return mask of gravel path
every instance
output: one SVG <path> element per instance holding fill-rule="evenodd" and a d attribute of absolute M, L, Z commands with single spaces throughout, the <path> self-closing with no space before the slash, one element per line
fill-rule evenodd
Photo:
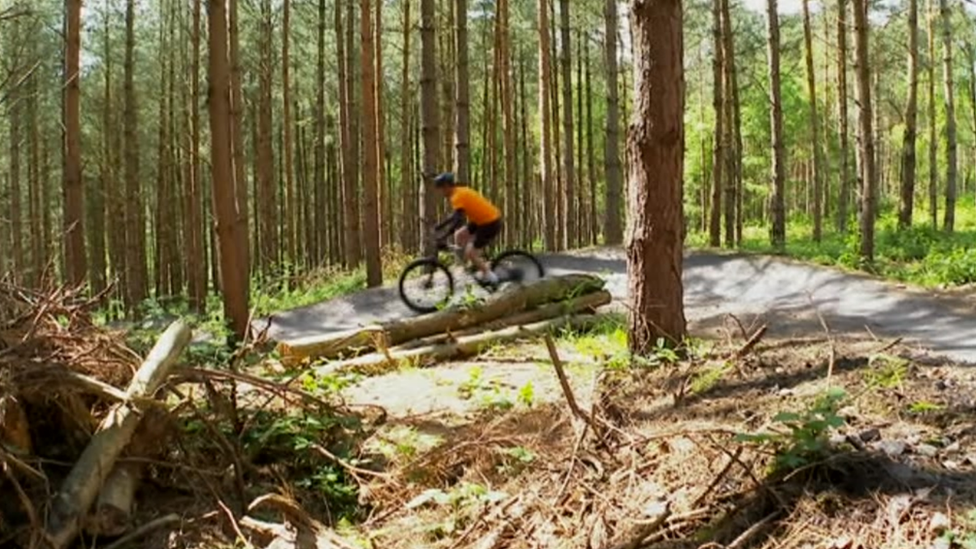
<path fill-rule="evenodd" d="M 724 323 L 731 312 L 747 325 L 755 320 L 768 321 L 772 335 L 786 337 L 823 335 L 819 313 L 835 333 L 864 333 L 868 330 L 879 337 L 902 337 L 926 349 L 960 362 L 976 364 L 976 311 L 963 300 L 954 301 L 904 289 L 896 285 L 841 271 L 765 256 L 702 253 L 686 255 L 684 275 L 686 314 L 695 331 L 715 330 Z M 386 287 L 364 291 L 334 300 L 274 315 L 270 335 L 275 339 L 288 340 L 317 333 L 349 329 L 374 322 L 412 315 L 400 302 L 395 287 Z M 575 253 L 550 255 L 543 258 L 549 274 L 587 272 L 602 275 L 616 300 L 624 301 L 627 291 L 625 261 L 621 250 L 603 249 Z"/>

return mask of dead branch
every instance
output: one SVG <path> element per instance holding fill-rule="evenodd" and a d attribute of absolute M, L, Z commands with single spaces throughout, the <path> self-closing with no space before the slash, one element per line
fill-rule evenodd
<path fill-rule="evenodd" d="M 582 410 L 577 402 L 565 372 L 565 370 L 554 341 L 551 335 L 546 333 L 544 338 L 550 358 L 557 376 L 565 398 L 574 416 L 592 427 L 595 433 L 599 435 L 599 430 L 590 416 L 583 410 Z"/>
<path fill-rule="evenodd" d="M 743 358 L 750 354 L 757 344 L 759 344 L 766 333 L 769 325 L 764 324 L 747 340 L 745 344 L 734 353 L 733 358 L 738 360 Z"/>
<path fill-rule="evenodd" d="M 120 538 L 104 549 L 118 549 L 127 545 L 137 539 L 141 538 L 154 531 L 182 521 L 178 514 L 170 514 L 165 516 L 155 519 L 137 528 L 128 534 Z"/>
<path fill-rule="evenodd" d="M 736 538 L 733 542 L 726 546 L 726 549 L 738 549 L 744 546 L 757 534 L 778 516 L 779 511 L 777 510 L 764 518 L 750 527 Z"/>
<path fill-rule="evenodd" d="M 611 549 L 638 549 L 645 541 L 649 537 L 662 527 L 671 515 L 671 511 L 670 502 L 666 502 L 659 515 L 651 522 L 641 525 L 632 530 L 628 535 L 628 540 L 611 546 Z"/>

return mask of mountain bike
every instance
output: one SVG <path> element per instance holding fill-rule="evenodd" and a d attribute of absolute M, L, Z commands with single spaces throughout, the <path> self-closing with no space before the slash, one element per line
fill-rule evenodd
<path fill-rule="evenodd" d="M 399 279 L 399 294 L 404 303 L 412 310 L 418 313 L 429 313 L 440 309 L 449 303 L 455 293 L 455 277 L 452 273 L 452 267 L 463 266 L 461 272 L 465 272 L 476 284 L 489 293 L 495 293 L 503 284 L 529 282 L 540 279 L 544 276 L 544 270 L 540 261 L 531 253 L 516 249 L 508 249 L 491 258 L 486 255 L 485 259 L 498 278 L 498 284 L 474 276 L 478 270 L 472 265 L 467 265 L 463 248 L 443 240 L 438 240 L 433 243 L 431 255 L 417 259 L 406 266 Z M 450 259 L 446 261 L 441 258 L 442 253 L 447 253 Z"/>

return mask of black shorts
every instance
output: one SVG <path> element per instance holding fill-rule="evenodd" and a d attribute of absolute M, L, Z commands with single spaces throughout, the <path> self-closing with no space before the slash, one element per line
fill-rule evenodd
<path fill-rule="evenodd" d="M 470 221 L 466 227 L 468 231 L 473 237 L 473 245 L 475 249 L 484 249 L 497 237 L 501 230 L 502 226 L 502 219 L 500 218 L 492 222 L 484 225 L 478 225 Z"/>

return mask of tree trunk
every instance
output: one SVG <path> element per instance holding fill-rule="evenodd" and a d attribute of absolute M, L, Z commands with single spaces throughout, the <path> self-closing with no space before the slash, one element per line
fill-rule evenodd
<path fill-rule="evenodd" d="M 533 176 L 532 161 L 532 148 L 529 140 L 528 123 L 529 101 L 526 86 L 526 64 L 524 55 L 519 55 L 519 64 L 520 128 L 522 153 L 521 179 L 523 183 L 522 202 L 521 246 L 526 249 L 534 248 L 537 236 L 537 226 L 535 222 L 537 211 L 537 193 L 536 180 Z"/>
<path fill-rule="evenodd" d="M 855 61 L 856 69 L 859 131 L 858 136 L 858 173 L 861 179 L 861 199 L 859 220 L 860 228 L 860 241 L 859 252 L 863 261 L 872 262 L 874 257 L 874 239 L 877 178 L 875 162 L 875 155 L 872 113 L 871 74 L 869 63 L 869 27 L 866 0 L 854 0 L 855 48 Z"/>
<path fill-rule="evenodd" d="M 257 170 L 258 230 L 260 250 L 260 258 L 259 262 L 262 272 L 267 276 L 279 261 L 279 246 L 280 238 L 277 232 L 277 191 L 274 174 L 273 115 L 272 95 L 274 58 L 273 51 L 273 29 L 271 0 L 260 0 L 259 66 L 258 77 L 257 150 Z"/>
<path fill-rule="evenodd" d="M 412 141 L 412 134 L 411 130 L 415 111 L 415 104 L 412 99 L 410 80 L 410 49 L 411 27 L 410 9 L 411 1 L 403 2 L 403 19 L 402 38 L 403 42 L 400 96 L 400 113 L 401 117 L 400 134 L 400 191 L 401 195 L 404 227 L 400 232 L 401 244 L 404 251 L 413 253 L 416 249 L 416 239 L 418 222 L 416 218 L 417 203 L 411 199 L 415 196 L 415 179 L 412 167 L 412 149 L 410 145 Z M 466 156 L 459 151 L 458 155 L 459 159 Z M 458 113 L 463 112 L 459 107 Z"/>
<path fill-rule="evenodd" d="M 929 145 L 928 149 L 929 171 L 929 213 L 933 229 L 938 228 L 938 175 L 937 156 L 938 148 L 937 131 L 935 83 L 935 57 L 936 53 L 935 44 L 935 13 L 934 0 L 929 0 L 927 21 L 929 62 L 928 67 L 928 113 Z"/>
<path fill-rule="evenodd" d="M 23 102 L 28 99 L 27 94 L 21 92 L 22 83 L 17 82 L 8 94 L 9 142 L 9 171 L 7 182 L 8 209 L 5 213 L 10 226 L 11 262 L 11 277 L 16 283 L 24 279 L 25 270 L 23 244 L 24 239 L 23 224 L 23 207 L 21 203 L 22 192 L 21 185 L 21 170 L 22 110 Z M 11 31 L 11 44 L 17 44 L 22 38 L 19 31 L 21 26 L 15 18 Z M 12 72 L 20 72 L 19 61 L 10 68 Z M 68 180 L 65 179 L 65 190 L 66 194 Z M 66 260 L 70 252 L 66 247 Z M 84 273 L 80 280 L 84 280 Z"/>
<path fill-rule="evenodd" d="M 725 83 L 726 87 L 724 97 L 729 113 L 726 118 L 726 124 L 732 124 L 725 130 L 730 133 L 731 142 L 727 148 L 727 164 L 726 211 L 726 246 L 731 248 L 741 243 L 743 218 L 742 205 L 743 196 L 742 181 L 742 156 L 743 152 L 737 71 L 735 61 L 734 34 L 730 11 L 729 0 L 722 0 L 723 57 L 725 68 Z"/>
<path fill-rule="evenodd" d="M 423 144 L 423 172 L 430 176 L 441 170 L 439 155 L 439 120 L 437 90 L 436 41 L 435 10 L 435 0 L 421 0 L 421 117 Z M 425 251 L 429 251 L 428 234 L 435 222 L 436 211 L 434 194 L 428 190 L 427 180 L 421 188 L 420 209 L 421 225 L 419 235 L 425 246 Z"/>
<path fill-rule="evenodd" d="M 605 244 L 610 245 L 620 244 L 623 238 L 622 215 L 622 203 L 623 187 L 619 149 L 619 124 L 617 42 L 618 17 L 616 0 L 605 0 L 604 8 L 605 54 L 607 96 L 606 103 L 606 123 L 604 153 L 604 166 L 606 183 L 604 229 Z"/>
<path fill-rule="evenodd" d="M 84 207 L 81 154 L 80 83 L 81 0 L 67 0 L 67 31 L 64 106 L 64 132 L 65 154 L 63 182 L 64 196 L 65 255 L 66 277 L 69 284 L 79 285 L 84 282 L 86 275 L 86 256 L 83 221 Z M 20 236 L 15 233 L 15 238 Z"/>
<path fill-rule="evenodd" d="M 455 0 L 456 41 L 456 58 L 455 73 L 456 100 L 455 141 L 455 175 L 458 182 L 465 185 L 470 185 L 470 120 L 469 115 L 470 101 L 469 63 L 467 22 L 468 0 Z"/>
<path fill-rule="evenodd" d="M 126 243 L 125 206 L 125 190 L 119 171 L 120 151 L 119 134 L 117 109 L 112 108 L 116 102 L 114 98 L 112 78 L 113 74 L 111 39 L 109 28 L 110 14 L 107 9 L 105 13 L 104 46 L 104 56 L 105 62 L 104 73 L 105 79 L 103 125 L 103 161 L 106 175 L 103 187 L 106 191 L 108 215 L 108 235 L 109 258 L 113 274 L 117 280 L 117 295 L 124 300 L 128 297 L 127 280 L 128 249 Z M 42 231 L 47 240 L 49 225 L 46 219 L 49 206 L 42 197 L 42 206 L 45 212 Z M 47 179 L 42 173 L 42 181 Z M 45 243 L 46 251 L 49 244 Z"/>
<path fill-rule="evenodd" d="M 543 217 L 545 221 L 543 229 L 546 249 L 554 249 L 556 242 L 556 233 L 553 221 L 555 217 L 553 194 L 555 188 L 553 177 L 552 125 L 551 116 L 552 109 L 550 104 L 551 92 L 551 68 L 549 36 L 549 13 L 547 0 L 538 0 L 539 68 L 539 115 L 541 119 L 540 148 L 540 169 L 542 192 Z"/>
<path fill-rule="evenodd" d="M 721 0 L 712 0 L 712 47 L 713 99 L 712 104 L 714 116 L 713 150 L 712 161 L 712 189 L 709 218 L 709 245 L 718 248 L 721 244 L 722 186 L 726 151 L 726 132 L 724 126 L 725 118 L 723 114 L 725 101 L 724 97 L 723 58 L 721 12 Z"/>
<path fill-rule="evenodd" d="M 240 267 L 244 269 L 244 277 L 249 280 L 251 267 L 249 207 L 248 202 L 248 181 L 246 173 L 246 160 L 244 114 L 244 104 L 238 16 L 238 0 L 229 0 L 229 56 L 231 75 L 231 115 L 232 157 L 236 199 L 238 203 L 237 235 L 240 240 L 239 247 L 243 259 Z M 211 243 L 214 250 L 216 241 L 214 233 L 211 229 Z M 215 258 L 213 263 L 215 267 L 220 264 Z M 209 208 L 214 209 L 212 203 Z"/>
<path fill-rule="evenodd" d="M 577 28 L 576 36 L 577 40 L 576 51 L 576 83 L 577 87 L 576 102 L 576 151 L 578 156 L 577 183 L 577 199 L 575 207 L 575 215 L 577 226 L 577 246 L 582 247 L 590 242 L 589 230 L 588 204 L 590 200 L 588 180 L 591 174 L 587 172 L 588 165 L 585 156 L 586 147 L 585 138 L 585 124 L 584 97 L 583 60 L 584 56 L 583 47 L 584 39 L 582 30 Z"/>
<path fill-rule="evenodd" d="M 293 264 L 297 264 L 300 258 L 299 251 L 299 204 L 295 186 L 293 158 L 294 150 L 292 130 L 290 64 L 291 0 L 283 0 L 282 37 L 282 56 L 281 60 L 282 80 L 282 110 L 283 144 L 282 151 L 284 167 L 284 178 L 285 202 L 283 223 L 284 227 L 284 241 L 288 260 Z"/>
<path fill-rule="evenodd" d="M 228 41 L 226 11 L 224 0 L 210 0 L 208 4 L 209 56 L 209 75 L 210 87 L 209 110 L 211 138 L 211 167 L 213 200 L 219 249 L 221 284 L 224 312 L 236 336 L 243 338 L 248 330 L 249 311 L 248 306 L 249 281 L 247 277 L 246 255 L 241 245 L 237 192 L 232 155 L 232 132 L 238 129 L 233 125 L 230 106 L 231 98 L 227 45 Z"/>
<path fill-rule="evenodd" d="M 589 47 L 589 39 L 584 42 L 585 73 L 586 113 L 586 151 L 590 190 L 589 216 L 590 236 L 590 245 L 594 246 L 598 244 L 600 231 L 598 216 L 597 181 L 596 164 L 594 150 L 594 140 L 593 117 L 592 113 L 593 105 L 591 71 L 591 63 Z"/>
<path fill-rule="evenodd" d="M 946 124 L 945 132 L 946 140 L 946 196 L 943 229 L 950 233 L 954 231 L 956 198 L 957 194 L 957 135 L 955 110 L 953 76 L 951 12 L 947 0 L 940 0 L 939 4 L 940 8 L 943 38 L 943 61 L 944 93 Z"/>
<path fill-rule="evenodd" d="M 684 223 L 683 214 L 683 165 L 684 141 L 683 122 L 684 98 L 682 6 L 680 0 L 634 0 L 632 9 L 635 73 L 635 117 L 628 137 L 629 201 L 628 242 L 627 246 L 629 287 L 631 299 L 629 331 L 629 347 L 634 354 L 645 356 L 653 353 L 660 337 L 675 343 L 681 342 L 687 332 L 683 306 L 682 265 Z"/>
<path fill-rule="evenodd" d="M 773 247 L 779 251 L 784 250 L 786 235 L 785 187 L 785 162 L 780 69 L 780 39 L 777 6 L 777 0 L 767 0 L 768 59 L 769 64 L 771 103 L 770 107 L 772 150 L 773 148 L 771 204 L 772 223 L 770 233 L 770 241 Z"/>
<path fill-rule="evenodd" d="M 559 198 L 563 201 L 566 225 L 564 231 L 563 247 L 570 249 L 577 247 L 579 242 L 577 222 L 576 185 L 576 173 L 574 147 L 574 134 L 572 64 L 572 55 L 570 25 L 570 0 L 559 0 L 560 8 L 560 23 L 562 99 L 563 147 L 562 157 L 563 167 L 564 194 Z"/>
<path fill-rule="evenodd" d="M 501 103 L 503 118 L 503 130 L 505 166 L 505 190 L 504 211 L 508 219 L 509 226 L 505 232 L 505 243 L 510 247 L 516 244 L 515 238 L 518 234 L 518 202 L 516 182 L 518 177 L 515 161 L 517 155 L 516 144 L 516 131 L 513 101 L 513 77 L 511 68 L 509 7 L 509 0 L 499 0 L 498 4 L 500 23 L 500 51 L 498 52 L 501 95 Z"/>
<path fill-rule="evenodd" d="M 183 237 L 190 309 L 198 313 L 204 312 L 206 305 L 206 275 L 202 233 L 203 222 L 201 198 L 202 190 L 199 154 L 200 140 L 199 102 L 200 36 L 201 15 L 200 0 L 194 0 L 191 39 L 191 53 L 192 59 L 190 79 L 191 92 L 189 109 L 190 125 L 188 154 L 189 158 L 189 172 L 184 193 L 184 210 L 186 214 Z"/>
<path fill-rule="evenodd" d="M 385 77 L 383 67 L 383 46 L 382 15 L 383 1 L 377 0 L 375 4 L 375 30 L 373 42 L 375 51 L 375 72 L 374 80 L 376 132 L 377 177 L 377 186 L 379 195 L 380 239 L 380 250 L 385 246 L 392 247 L 392 234 L 394 219 L 392 214 L 391 203 L 392 198 L 386 172 L 387 161 L 386 130 L 386 119 L 384 103 Z"/>
<path fill-rule="evenodd" d="M 371 14 L 372 9 L 370 0 L 360 0 L 361 61 L 363 105 L 362 112 L 365 154 L 363 178 L 365 190 L 364 219 L 364 240 L 367 274 L 367 284 L 370 288 L 382 285 L 382 272 L 380 242 L 379 190 L 380 168 L 378 153 L 378 113 L 376 107 L 377 88 L 374 79 L 374 59 L 373 30 Z"/>
<path fill-rule="evenodd" d="M 315 207 L 312 214 L 314 219 L 312 223 L 315 236 L 315 240 L 309 243 L 313 250 L 313 259 L 316 265 L 321 265 L 326 258 L 326 251 L 328 247 L 327 194 L 325 166 L 326 156 L 325 54 L 326 6 L 326 0 L 317 0 L 317 11 L 316 84 L 314 160 L 313 190 Z"/>
<path fill-rule="evenodd" d="M 40 86 L 38 74 L 31 74 L 29 81 L 30 98 L 27 107 L 27 128 L 29 132 L 29 222 L 31 257 L 31 283 L 40 288 L 42 281 L 46 263 L 48 259 L 43 238 L 42 224 L 43 208 L 41 201 L 43 193 L 42 187 L 47 183 L 42 181 L 40 171 L 40 147 L 42 129 L 39 125 L 38 106 L 40 102 Z M 106 272 L 105 257 L 106 222 L 105 209 L 105 187 L 106 177 L 99 185 L 99 190 L 102 194 L 95 203 L 98 207 L 94 208 L 94 222 L 101 223 L 101 227 L 95 227 L 92 232 L 95 238 L 101 237 L 102 277 L 98 290 L 104 289 Z M 103 161 L 102 165 L 104 169 L 108 165 Z"/>
<path fill-rule="evenodd" d="M 134 84 L 134 49 L 135 45 L 134 26 L 134 0 L 128 0 L 126 8 L 126 41 L 124 71 L 124 112 L 126 200 L 127 204 L 125 210 L 127 242 L 127 265 L 129 272 L 127 276 L 128 298 L 128 308 L 132 311 L 147 297 L 148 289 L 147 284 L 145 218 L 139 164 L 138 117 Z"/>
<path fill-rule="evenodd" d="M 849 217 L 850 196 L 849 151 L 849 127 L 847 77 L 847 60 L 848 56 L 847 39 L 847 0 L 839 0 L 838 9 L 837 37 L 838 49 L 838 66 L 837 70 L 839 139 L 840 143 L 840 189 L 837 207 L 837 228 L 839 232 L 846 233 Z"/>
<path fill-rule="evenodd" d="M 905 112 L 905 129 L 902 154 L 901 189 L 901 207 L 899 213 L 899 227 L 904 229 L 911 226 L 913 217 L 916 171 L 917 100 L 918 76 L 918 13 L 917 0 L 909 0 L 908 15 L 909 65 L 908 100 Z"/>
<path fill-rule="evenodd" d="M 813 151 L 812 177 L 813 183 L 813 236 L 813 241 L 819 243 L 822 238 L 822 225 L 823 207 L 822 200 L 824 172 L 822 164 L 822 156 L 820 140 L 820 118 L 818 112 L 818 107 L 816 89 L 816 81 L 813 56 L 812 31 L 809 9 L 809 0 L 803 0 L 802 4 L 803 14 L 805 51 L 806 71 L 810 108 L 811 144 Z"/>

